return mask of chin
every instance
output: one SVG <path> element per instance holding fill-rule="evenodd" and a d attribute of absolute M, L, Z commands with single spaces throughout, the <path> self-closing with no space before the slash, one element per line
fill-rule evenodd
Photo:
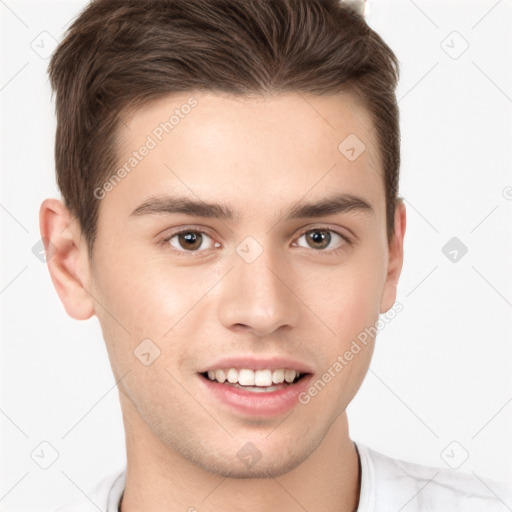
<path fill-rule="evenodd" d="M 215 443 L 216 448 L 208 448 L 203 444 L 201 453 L 190 447 L 185 454 L 182 450 L 182 455 L 195 465 L 212 474 L 238 479 L 268 479 L 278 477 L 290 472 L 304 462 L 315 450 L 320 443 L 322 439 L 306 441 L 302 436 L 300 444 L 288 437 L 284 439 L 278 439 L 277 432 L 271 435 L 276 437 L 272 440 L 265 438 L 251 442 L 239 441 L 234 439 L 230 440 L 237 446 L 232 448 L 229 443 L 221 444 L 222 451 L 217 447 L 221 443 Z"/>
<path fill-rule="evenodd" d="M 236 479 L 269 479 L 281 476 L 290 472 L 302 463 L 307 457 L 298 456 L 295 454 L 293 458 L 277 461 L 271 461 L 265 462 L 265 455 L 253 466 L 246 466 L 236 458 L 226 464 L 224 460 L 210 461 L 195 461 L 195 463 L 201 466 L 204 470 L 213 474 Z"/>

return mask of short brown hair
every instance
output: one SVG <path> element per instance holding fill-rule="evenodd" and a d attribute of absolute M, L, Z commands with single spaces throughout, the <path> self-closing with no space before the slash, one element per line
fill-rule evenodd
<path fill-rule="evenodd" d="M 368 26 L 363 16 L 338 0 L 93 0 L 73 23 L 52 57 L 48 70 L 56 101 L 57 124 L 55 150 L 57 182 L 67 207 L 78 220 L 92 254 L 100 202 L 93 192 L 112 175 L 117 165 L 116 138 L 120 114 L 167 95 L 187 91 L 204 91 L 243 95 L 263 94 L 269 92 L 294 92 L 320 94 L 351 92 L 361 99 L 371 115 L 376 133 L 384 176 L 388 242 L 394 234 L 394 215 L 398 191 L 400 155 L 399 113 L 395 93 L 399 75 L 398 59 L 380 36 Z"/>

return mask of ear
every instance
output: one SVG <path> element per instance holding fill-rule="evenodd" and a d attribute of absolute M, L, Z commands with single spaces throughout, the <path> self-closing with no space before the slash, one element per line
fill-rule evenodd
<path fill-rule="evenodd" d="M 88 290 L 90 281 L 89 259 L 86 240 L 82 235 L 78 222 L 60 200 L 51 198 L 43 201 L 40 208 L 39 220 L 41 236 L 44 244 L 47 264 L 53 284 L 68 315 L 78 320 L 84 320 L 89 318 L 94 314 L 93 299 Z"/>
<path fill-rule="evenodd" d="M 397 287 L 403 263 L 403 244 L 406 226 L 406 212 L 405 205 L 402 198 L 398 198 L 396 206 L 394 224 L 394 235 L 389 245 L 389 253 L 387 274 L 381 299 L 380 310 L 381 314 L 387 312 L 393 305 L 396 299 Z"/>

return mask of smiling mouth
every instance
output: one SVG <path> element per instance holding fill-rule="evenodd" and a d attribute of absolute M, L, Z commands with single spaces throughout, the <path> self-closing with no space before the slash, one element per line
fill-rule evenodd
<path fill-rule="evenodd" d="M 233 368 L 225 369 L 210 370 L 199 374 L 206 379 L 220 384 L 237 388 L 256 393 L 279 391 L 278 390 L 294 385 L 309 374 L 290 369 L 260 369 L 256 370 L 244 368 L 240 369 Z"/>

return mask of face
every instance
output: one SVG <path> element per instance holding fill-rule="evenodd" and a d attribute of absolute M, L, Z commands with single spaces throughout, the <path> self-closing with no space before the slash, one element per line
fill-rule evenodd
<path fill-rule="evenodd" d="M 119 135 L 119 167 L 128 164 L 117 180 L 102 188 L 97 237 L 90 267 L 91 294 L 95 298 L 94 312 L 100 320 L 112 368 L 119 386 L 125 425 L 131 436 L 150 438 L 155 455 L 178 454 L 206 471 L 243 478 L 282 474 L 298 466 L 318 447 L 358 389 L 368 369 L 375 341 L 370 337 L 349 360 L 344 356 L 358 336 L 394 304 L 397 274 L 391 272 L 390 247 L 386 239 L 385 200 L 382 170 L 369 114 L 348 95 L 317 96 L 282 94 L 267 98 L 241 98 L 202 93 L 160 99 L 127 117 Z M 302 375 L 296 383 L 281 383 L 284 370 L 299 370 Z M 223 375 L 249 384 L 245 387 L 210 380 L 207 375 L 223 380 Z M 244 450 L 260 461 L 253 465 L 243 463 Z"/>

